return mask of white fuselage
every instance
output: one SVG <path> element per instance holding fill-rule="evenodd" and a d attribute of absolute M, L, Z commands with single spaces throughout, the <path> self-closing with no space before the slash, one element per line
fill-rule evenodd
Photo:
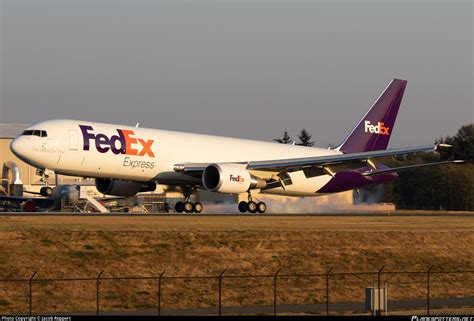
<path fill-rule="evenodd" d="M 19 157 L 35 167 L 52 170 L 59 174 L 98 178 L 107 178 L 136 181 L 155 181 L 160 184 L 181 185 L 191 178 L 174 170 L 176 164 L 189 163 L 242 163 L 254 161 L 335 155 L 342 154 L 339 151 L 241 139 L 179 132 L 73 120 L 51 120 L 31 126 L 28 130 L 44 131 L 46 135 L 21 135 L 12 142 L 11 149 Z M 301 170 L 289 174 L 293 183 L 285 189 L 281 187 L 264 191 L 267 193 L 300 196 L 316 196 L 315 192 L 323 186 L 332 178 L 328 175 L 321 175 L 307 179 Z M 269 177 L 275 173 L 268 173 Z"/>

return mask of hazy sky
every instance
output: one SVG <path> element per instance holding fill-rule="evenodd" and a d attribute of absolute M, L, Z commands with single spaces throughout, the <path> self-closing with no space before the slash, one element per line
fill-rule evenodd
<path fill-rule="evenodd" d="M 206 1 L 20 0 L 0 0 L 1 44 L 0 59 L 0 122 L 33 123 L 54 118 L 73 118 L 133 125 L 140 121 L 140 126 L 266 140 L 280 136 L 287 129 L 293 138 L 301 128 L 307 128 L 319 147 L 340 142 L 367 110 L 393 77 L 408 79 L 408 85 L 392 137 L 391 148 L 431 144 L 436 137 L 455 134 L 459 126 L 474 122 L 473 89 L 473 1 L 374 1 Z"/>

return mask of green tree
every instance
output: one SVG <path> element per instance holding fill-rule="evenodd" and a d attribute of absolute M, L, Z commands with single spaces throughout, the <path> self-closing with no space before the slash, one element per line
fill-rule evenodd
<path fill-rule="evenodd" d="M 291 144 L 293 141 L 290 136 L 289 136 L 287 131 L 285 131 L 282 137 L 283 138 L 273 139 L 273 140 L 279 143 L 286 144 Z"/>
<path fill-rule="evenodd" d="M 304 129 L 303 128 L 298 136 L 299 142 L 297 145 L 305 146 L 309 146 L 310 147 L 314 145 L 314 141 L 311 141 L 311 135 Z"/>
<path fill-rule="evenodd" d="M 474 166 L 472 162 L 474 155 L 474 132 L 473 123 L 460 128 L 456 135 L 438 139 L 436 143 L 452 144 L 453 148 L 444 148 L 440 150 L 440 154 L 434 153 L 423 153 L 398 157 L 394 158 L 391 162 L 383 162 L 391 167 L 419 164 L 449 159 L 461 159 L 466 160 L 467 164 L 453 164 L 422 168 L 399 172 L 397 180 L 390 184 L 383 184 L 382 192 L 378 191 L 378 202 L 393 202 L 400 209 L 451 210 L 457 210 L 470 211 L 474 210 Z M 377 186 L 369 186 L 361 189 L 360 201 L 368 201 L 367 193 L 375 195 L 377 191 Z"/>
<path fill-rule="evenodd" d="M 452 145 L 452 148 L 444 148 L 440 150 L 440 155 L 433 153 L 427 153 L 406 157 L 402 164 L 415 164 L 450 159 L 462 159 L 468 162 L 465 164 L 453 164 L 430 167 L 402 172 L 399 173 L 399 179 L 395 182 L 393 200 L 396 204 L 397 208 L 414 209 L 428 209 L 435 210 L 439 209 L 454 210 L 474 210 L 474 165 L 472 161 L 474 157 L 474 127 L 472 123 L 471 125 L 462 126 L 454 136 L 450 136 L 437 140 L 436 143 L 443 143 Z M 398 159 L 400 166 L 403 159 Z"/>
<path fill-rule="evenodd" d="M 474 124 L 470 124 L 461 127 L 458 131 L 454 137 L 447 136 L 447 137 L 437 140 L 436 143 L 443 143 L 448 144 L 454 146 L 451 148 L 443 148 L 440 152 L 442 159 L 453 159 L 474 160 Z"/>

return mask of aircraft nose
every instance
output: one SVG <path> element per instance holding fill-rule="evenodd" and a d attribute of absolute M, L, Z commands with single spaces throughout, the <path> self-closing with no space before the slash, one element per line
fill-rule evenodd
<path fill-rule="evenodd" d="M 24 155 L 26 151 L 26 145 L 24 140 L 23 137 L 17 137 L 11 142 L 10 147 L 10 148 L 14 155 L 21 159 L 24 158 Z"/>

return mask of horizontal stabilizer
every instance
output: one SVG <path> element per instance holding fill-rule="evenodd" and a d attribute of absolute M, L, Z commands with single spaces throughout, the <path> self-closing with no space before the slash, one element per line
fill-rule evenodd
<path fill-rule="evenodd" d="M 372 176 L 384 174 L 392 172 L 397 172 L 412 169 L 431 166 L 449 164 L 456 164 L 465 163 L 465 161 L 463 160 L 449 160 L 451 161 L 446 161 L 430 163 L 411 165 L 399 167 L 385 169 L 383 170 L 371 171 L 363 173 L 363 176 Z"/>

